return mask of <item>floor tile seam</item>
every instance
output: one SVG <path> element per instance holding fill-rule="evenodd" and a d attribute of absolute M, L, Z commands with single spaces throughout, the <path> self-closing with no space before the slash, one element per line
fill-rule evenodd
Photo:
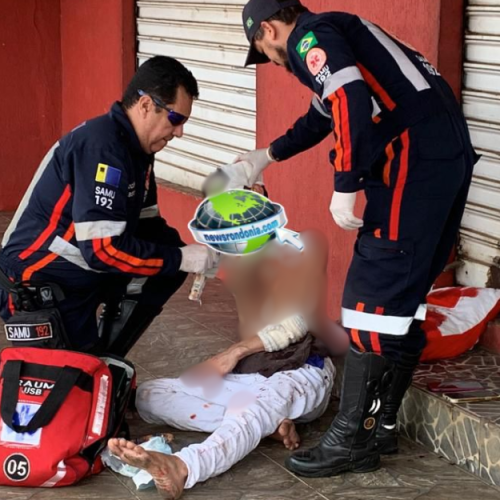
<path fill-rule="evenodd" d="M 127 485 L 125 480 L 122 479 L 123 476 L 120 475 L 116 473 L 112 472 L 112 474 L 119 483 L 124 487 L 125 487 L 128 492 L 132 495 L 135 500 L 141 500 L 140 497 L 137 496 L 134 490 L 133 490 Z"/>
<path fill-rule="evenodd" d="M 456 456 L 456 462 L 455 464 L 450 460 L 444 459 L 449 463 L 458 467 L 469 476 L 478 480 L 485 485 L 493 488 L 500 492 L 500 487 L 487 480 L 483 478 L 478 474 L 472 472 L 464 465 L 466 464 L 461 464 L 458 456 Z M 482 462 L 482 454 L 486 452 L 486 446 L 479 446 L 479 438 L 481 434 L 481 429 L 486 429 L 487 421 L 483 417 L 479 417 L 479 426 L 480 426 L 478 438 L 478 463 L 479 467 L 478 471 L 479 473 Z M 460 437 L 458 431 L 458 424 L 457 412 L 452 412 L 452 416 L 453 432 L 452 436 L 454 442 L 460 441 Z M 453 405 L 454 408 L 459 405 Z M 454 449 L 455 454 L 456 455 L 456 450 Z M 439 458 L 443 459 L 442 457 Z"/>
<path fill-rule="evenodd" d="M 304 485 L 309 489 L 315 492 L 325 500 L 332 500 L 326 496 L 316 489 L 311 485 L 305 481 L 300 477 L 294 474 L 287 469 L 281 464 L 261 450 L 258 450 L 258 454 L 259 453 L 295 479 L 300 483 Z"/>
<path fill-rule="evenodd" d="M 149 375 L 154 378 L 158 378 L 155 375 L 148 370 L 141 364 L 134 362 L 134 365 L 141 368 L 143 370 Z"/>
<path fill-rule="evenodd" d="M 178 314 L 181 315 L 183 319 L 188 320 L 194 323 L 197 327 L 201 327 L 205 330 L 209 332 L 214 333 L 223 340 L 228 340 L 232 343 L 235 343 L 234 340 L 224 336 L 217 331 L 196 320 L 195 320 L 184 314 L 178 311 L 174 311 Z M 168 339 L 161 338 L 161 342 L 166 342 Z"/>
<path fill-rule="evenodd" d="M 227 340 L 233 344 L 237 343 L 232 339 L 228 337 L 227 337 L 218 331 L 190 317 L 185 315 L 185 314 L 178 310 L 174 309 L 174 311 L 182 316 L 186 319 L 188 319 L 196 324 L 201 326 L 215 334 L 222 339 Z"/>

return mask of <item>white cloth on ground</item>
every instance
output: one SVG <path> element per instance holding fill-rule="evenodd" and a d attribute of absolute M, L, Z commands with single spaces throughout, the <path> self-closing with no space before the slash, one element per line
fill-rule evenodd
<path fill-rule="evenodd" d="M 279 372 L 268 378 L 256 374 L 244 375 L 230 374 L 226 376 L 218 394 L 208 398 L 201 387 L 188 387 L 179 379 L 160 379 L 142 383 L 138 389 L 136 405 L 140 415 L 146 422 L 154 424 L 166 424 L 179 429 L 212 433 L 204 442 L 186 447 L 175 454 L 184 461 L 189 471 L 185 489 L 191 488 L 196 484 L 221 474 L 226 471 L 256 448 L 262 439 L 274 433 L 285 418 L 300 422 L 308 422 L 320 417 L 327 408 L 333 387 L 335 368 L 328 357 L 322 369 L 307 364 L 296 370 Z"/>

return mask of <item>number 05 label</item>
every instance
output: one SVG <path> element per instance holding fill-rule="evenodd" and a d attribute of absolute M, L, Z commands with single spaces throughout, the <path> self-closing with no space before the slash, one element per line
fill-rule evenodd
<path fill-rule="evenodd" d="M 29 476 L 30 472 L 30 463 L 26 456 L 22 454 L 13 454 L 5 459 L 3 468 L 5 476 L 9 479 L 16 482 L 24 481 Z"/>

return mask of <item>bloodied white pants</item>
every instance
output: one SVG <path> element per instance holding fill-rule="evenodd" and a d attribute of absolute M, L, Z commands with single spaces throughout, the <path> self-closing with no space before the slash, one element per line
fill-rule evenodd
<path fill-rule="evenodd" d="M 226 471 L 256 448 L 262 439 L 274 433 L 285 418 L 301 423 L 311 421 L 322 415 L 328 406 L 335 376 L 335 369 L 330 359 L 326 359 L 322 369 L 307 364 L 296 370 L 276 373 L 268 379 L 258 374 L 244 375 L 229 374 L 225 377 L 215 394 L 208 395 L 204 388 L 187 386 L 179 379 L 158 379 L 141 384 L 138 389 L 136 405 L 141 416 L 146 422 L 154 424 L 165 424 L 179 429 L 212 433 L 204 442 L 186 447 L 176 454 L 187 465 L 188 473 L 185 489 L 192 488 L 195 484 L 216 476 Z"/>

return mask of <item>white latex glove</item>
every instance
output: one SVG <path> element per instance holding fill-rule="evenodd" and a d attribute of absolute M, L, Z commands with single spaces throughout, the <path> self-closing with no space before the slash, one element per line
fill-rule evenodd
<path fill-rule="evenodd" d="M 217 171 L 209 175 L 204 182 L 202 189 L 203 193 L 209 197 L 219 194 L 227 190 L 236 189 L 242 189 L 245 187 L 251 187 L 249 179 L 252 173 L 253 169 L 251 164 L 241 160 L 240 162 L 218 168 Z M 263 179 L 261 175 L 259 179 Z"/>
<path fill-rule="evenodd" d="M 356 217 L 353 212 L 356 200 L 356 193 L 348 193 L 334 192 L 330 206 L 330 210 L 333 218 L 337 225 L 343 229 L 348 230 L 357 230 L 363 226 L 363 220 Z"/>
<path fill-rule="evenodd" d="M 252 175 L 253 171 L 252 164 L 247 161 L 240 161 L 234 164 L 221 167 L 220 170 L 228 176 L 229 180 L 226 189 L 242 189 L 246 186 L 251 187 L 253 183 L 250 183 L 250 179 Z"/>
<path fill-rule="evenodd" d="M 209 270 L 215 267 L 218 263 L 218 254 L 207 246 L 195 244 L 191 244 L 181 248 L 180 249 L 182 253 L 182 260 L 179 270 L 185 272 L 199 274 L 204 274 Z"/>
<path fill-rule="evenodd" d="M 251 174 L 249 177 L 249 186 L 252 186 L 257 180 L 262 173 L 271 163 L 275 161 L 271 156 L 268 148 L 263 148 L 265 149 L 260 149 L 249 152 L 236 158 L 235 162 L 240 162 L 242 161 L 247 162 L 251 165 L 252 169 Z"/>

